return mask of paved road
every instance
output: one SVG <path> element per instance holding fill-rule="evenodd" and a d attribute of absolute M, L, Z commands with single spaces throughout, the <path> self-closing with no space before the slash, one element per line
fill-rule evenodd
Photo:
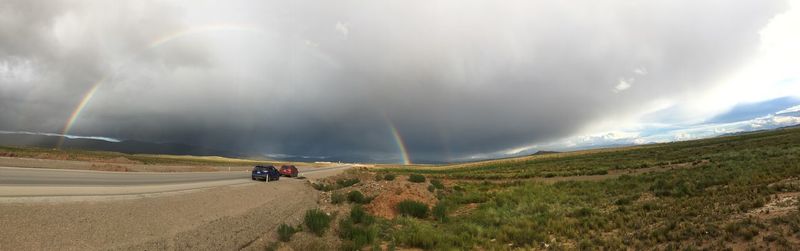
<path fill-rule="evenodd" d="M 5 167 L 0 167 L 0 185 L 34 185 L 83 186 L 105 186 L 175 184 L 215 181 L 234 180 L 250 180 L 250 173 L 238 171 L 234 172 L 202 172 L 162 173 L 126 172 L 112 172 L 56 169 L 40 169 Z M 299 167 L 299 171 L 303 174 L 334 169 L 340 167 L 313 168 L 308 167 Z"/>
<path fill-rule="evenodd" d="M 172 192 L 220 186 L 242 184 L 251 182 L 250 173 L 241 171 L 227 172 L 190 172 L 176 173 L 114 172 L 54 169 L 0 167 L 0 197 L 35 197 L 58 196 L 100 196 L 148 194 L 166 192 Z M 350 166 L 337 166 L 324 168 L 298 167 L 301 175 L 313 177 L 314 175 L 343 170 Z"/>
<path fill-rule="evenodd" d="M 277 182 L 250 181 L 249 172 L 157 173 L 125 173 L 37 168 L 44 165 L 36 165 L 37 169 L 0 167 L 0 250 L 264 250 L 270 242 L 276 241 L 276 229 L 281 223 L 299 225 L 306 210 L 316 208 L 320 193 L 307 184 L 307 180 L 322 179 L 349 169 L 347 165 L 323 168 L 300 167 L 301 174 L 308 179 L 281 179 Z"/>

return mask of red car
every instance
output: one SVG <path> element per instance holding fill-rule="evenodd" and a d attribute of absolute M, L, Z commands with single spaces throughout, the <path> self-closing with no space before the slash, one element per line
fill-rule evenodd
<path fill-rule="evenodd" d="M 297 168 L 293 165 L 282 165 L 279 171 L 282 176 L 291 177 L 297 177 L 299 172 Z"/>

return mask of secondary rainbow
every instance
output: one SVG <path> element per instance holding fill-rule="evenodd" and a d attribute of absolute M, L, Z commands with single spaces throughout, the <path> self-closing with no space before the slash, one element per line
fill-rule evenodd
<path fill-rule="evenodd" d="M 248 25 L 230 25 L 226 24 L 218 25 L 212 25 L 200 26 L 174 32 L 161 36 L 151 42 L 142 52 L 149 50 L 177 39 L 188 35 L 216 31 L 244 31 L 261 33 L 261 30 Z M 84 95 L 67 120 L 62 131 L 62 136 L 59 140 L 56 147 L 60 148 L 63 143 L 64 139 L 68 134 L 72 128 L 82 112 L 96 93 L 99 88 L 114 72 L 112 72 L 104 76 L 91 87 Z"/>

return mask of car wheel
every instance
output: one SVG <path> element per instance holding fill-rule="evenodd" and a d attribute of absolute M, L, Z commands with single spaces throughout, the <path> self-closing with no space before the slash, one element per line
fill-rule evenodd
<path fill-rule="evenodd" d="M 257 179 L 253 176 L 251 176 L 252 181 L 253 180 L 255 180 Z"/>

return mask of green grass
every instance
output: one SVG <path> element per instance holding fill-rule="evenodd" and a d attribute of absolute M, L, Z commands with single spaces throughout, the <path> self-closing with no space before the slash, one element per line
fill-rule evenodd
<path fill-rule="evenodd" d="M 313 209 L 307 211 L 304 218 L 304 223 L 310 232 L 315 234 L 319 236 L 322 236 L 329 226 L 332 219 L 332 217 L 328 215 L 324 212 L 318 209 Z"/>
<path fill-rule="evenodd" d="M 544 242 L 556 249 L 723 249 L 734 241 L 746 243 L 763 240 L 783 249 L 791 248 L 792 243 L 786 238 L 800 234 L 800 214 L 797 210 L 771 220 L 743 217 L 750 211 L 766 204 L 779 193 L 800 192 L 800 186 L 777 183 L 800 176 L 800 129 L 785 129 L 758 133 L 694 141 L 652 145 L 622 149 L 573 154 L 559 154 L 483 163 L 460 168 L 386 169 L 379 172 L 417 174 L 455 181 L 452 186 L 437 190 L 440 201 L 432 210 L 433 217 L 401 217 L 388 221 L 389 226 L 378 235 L 402 247 L 445 250 L 460 249 L 506 250 L 512 248 L 541 249 Z M 520 178 L 597 174 L 614 170 L 662 166 L 679 168 L 664 168 L 660 171 L 593 181 L 565 181 L 548 183 Z M 406 215 L 413 215 L 412 209 L 404 209 Z"/>
<path fill-rule="evenodd" d="M 376 222 L 374 216 L 370 215 L 359 205 L 354 205 L 351 210 L 349 216 L 339 222 L 339 236 L 343 241 L 340 250 L 359 250 L 366 245 L 373 244 L 378 238 L 379 228 L 373 224 Z"/>
<path fill-rule="evenodd" d="M 277 229 L 279 240 L 283 242 L 287 242 L 291 240 L 292 235 L 298 231 L 295 228 L 284 223 L 280 225 Z"/>
<path fill-rule="evenodd" d="M 388 168 L 381 170 L 386 172 L 423 174 L 436 178 L 489 180 L 494 179 L 514 179 L 540 177 L 551 177 L 585 175 L 601 175 L 613 170 L 626 170 L 656 167 L 668 167 L 678 164 L 697 165 L 707 161 L 712 161 L 723 158 L 745 160 L 741 157 L 729 155 L 740 152 L 747 153 L 753 151 L 759 154 L 777 154 L 777 152 L 760 153 L 759 144 L 763 144 L 780 135 L 789 134 L 797 134 L 797 128 L 735 136 L 723 137 L 701 140 L 630 147 L 621 149 L 594 150 L 572 153 L 553 154 L 503 160 L 490 161 L 467 165 L 461 164 L 462 168 L 436 167 L 418 168 Z M 749 141 L 747 143 L 739 142 L 743 140 Z M 786 142 L 781 147 L 788 146 Z"/>
<path fill-rule="evenodd" d="M 418 218 L 427 218 L 429 209 L 427 205 L 421 202 L 416 201 L 412 200 L 405 200 L 400 202 L 396 206 L 396 210 L 398 214 L 405 216 L 410 216 Z"/>

